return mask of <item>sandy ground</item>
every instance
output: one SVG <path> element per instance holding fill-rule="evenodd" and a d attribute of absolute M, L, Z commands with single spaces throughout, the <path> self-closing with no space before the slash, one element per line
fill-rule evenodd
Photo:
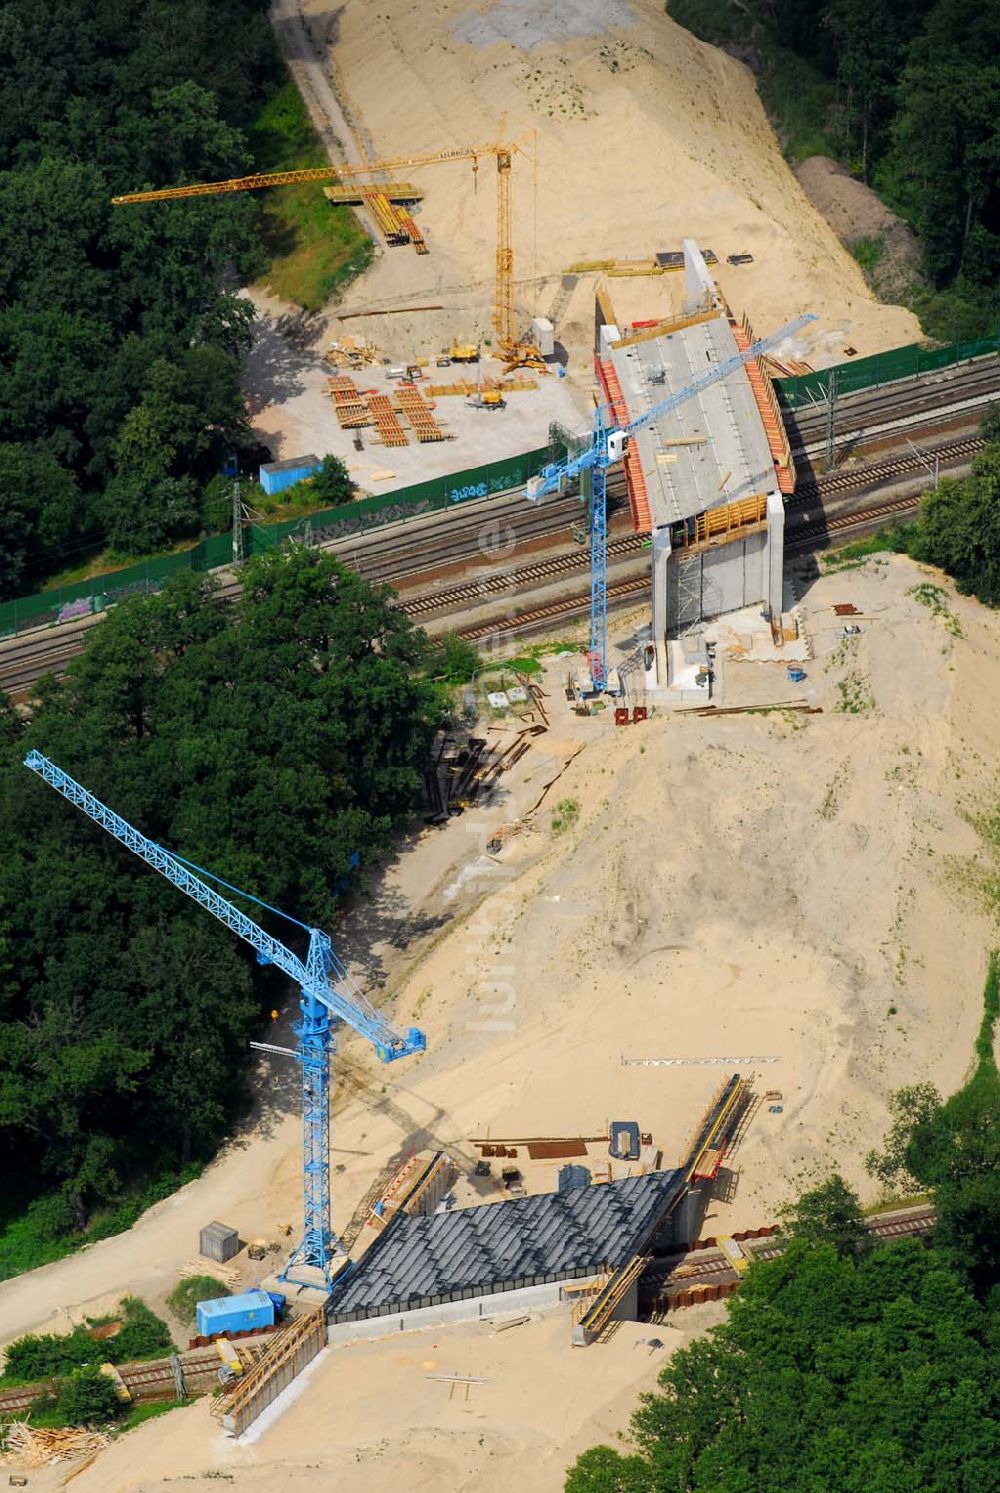
<path fill-rule="evenodd" d="M 693 235 L 720 255 L 749 250 L 756 263 L 737 269 L 721 264 L 719 281 L 737 310 L 746 310 L 763 335 L 806 309 L 819 313 L 820 323 L 800 352 L 818 364 L 838 360 L 845 344 L 865 353 L 913 340 L 919 329 L 910 312 L 874 302 L 858 268 L 789 172 L 745 66 L 695 39 L 665 16 L 662 0 L 568 0 L 556 7 L 541 0 L 501 0 L 475 7 L 449 0 L 414 7 L 405 0 L 385 0 L 376 8 L 351 0 L 332 11 L 323 0 L 281 0 L 279 34 L 300 24 L 309 39 L 294 59 L 314 99 L 332 90 L 355 132 L 380 158 L 496 140 L 506 117 L 505 136 L 522 144 L 515 162 L 515 264 L 519 315 L 548 314 L 559 297 L 562 273 L 576 260 L 648 256 Z M 491 162 L 484 158 L 476 194 L 467 162 L 407 170 L 426 190 L 420 221 L 432 253 L 420 259 L 407 249 L 388 250 L 346 296 L 346 309 L 444 302 L 451 315 L 395 315 L 371 319 L 364 328 L 393 356 L 440 344 L 440 326 L 463 337 L 488 333 L 496 236 Z M 567 306 L 561 305 L 557 335 L 589 380 L 594 278 L 582 275 Z"/>
<path fill-rule="evenodd" d="M 920 278 L 920 247 L 912 229 L 886 207 L 871 188 L 851 177 L 843 166 L 828 157 L 814 155 L 796 167 L 795 175 L 810 201 L 828 221 L 840 240 L 849 248 L 864 240 L 882 243 L 882 255 L 870 273 L 871 283 L 885 301 L 901 295 Z"/>
<path fill-rule="evenodd" d="M 712 1204 L 706 1231 L 765 1223 L 796 1190 L 836 1166 L 871 1199 L 861 1157 L 883 1135 L 889 1091 L 925 1078 L 950 1091 L 969 1069 L 993 927 L 963 885 L 979 847 L 966 813 L 995 795 L 995 723 L 1000 705 L 1000 619 L 947 590 L 949 614 L 937 614 L 911 593 L 929 574 L 895 556 L 799 585 L 812 655 L 800 694 L 824 713 L 707 719 L 658 716 L 642 726 L 616 731 L 607 714 L 584 721 L 558 711 L 566 658 L 548 668 L 553 721 L 494 806 L 421 835 L 401 856 L 372 900 L 334 933 L 348 956 L 363 948 L 359 972 L 396 999 L 399 1019 L 425 1027 L 430 1049 L 422 1058 L 380 1071 L 355 1041 L 337 1059 L 340 1098 L 333 1128 L 335 1224 L 341 1228 L 372 1179 L 408 1146 L 447 1143 L 471 1164 L 473 1135 L 598 1134 L 609 1118 L 636 1117 L 672 1164 L 726 1068 L 705 1059 L 756 1056 L 762 1087 L 782 1090 L 784 1114 L 760 1112 L 730 1167 L 727 1201 Z M 330 1352 L 303 1388 L 301 1400 L 245 1450 L 225 1453 L 203 1406 L 141 1430 L 78 1479 L 80 1493 L 159 1487 L 161 1478 L 224 1465 L 240 1487 L 365 1486 L 370 1489 L 493 1486 L 556 1489 L 571 1451 L 625 1424 L 646 1351 L 627 1345 L 643 1329 L 624 1327 L 608 1347 L 570 1353 L 567 1320 L 559 1314 L 485 1343 L 469 1328 Z M 130 1286 L 157 1304 L 195 1248 L 198 1227 L 217 1216 L 252 1238 L 298 1216 L 300 1182 L 296 1096 L 276 1078 L 259 1132 L 240 1138 L 200 1180 L 146 1215 L 132 1232 L 0 1287 L 2 1337 L 91 1312 Z M 727 699 L 741 688 L 756 701 L 790 698 L 783 664 L 725 662 Z M 416 1372 L 427 1359 L 444 1372 L 480 1373 L 493 1383 L 466 1408 L 426 1398 L 442 1387 Z M 530 827 L 494 860 L 483 853 L 487 829 L 523 817 L 571 756 Z M 845 641 L 833 604 L 857 606 L 861 636 Z M 571 829 L 554 833 L 551 810 L 568 797 L 579 806 Z M 688 1067 L 623 1067 L 622 1057 L 684 1057 Z M 537 1163 L 528 1180 L 534 1189 L 554 1186 L 555 1164 Z"/>
<path fill-rule="evenodd" d="M 205 1402 L 174 1413 L 125 1438 L 103 1454 L 96 1466 L 74 1478 L 74 1493 L 146 1493 L 178 1482 L 208 1489 L 220 1483 L 254 1493 L 364 1493 L 390 1487 L 412 1493 L 508 1493 L 513 1486 L 530 1493 L 562 1488 L 565 1466 L 595 1441 L 614 1441 L 643 1390 L 652 1389 L 666 1353 L 696 1338 L 724 1315 L 722 1304 L 710 1304 L 689 1312 L 668 1327 L 624 1324 L 601 1349 L 599 1366 L 587 1352 L 570 1348 L 562 1322 L 549 1317 L 497 1334 L 489 1325 L 414 1333 L 403 1342 L 358 1344 L 326 1351 L 299 1383 L 292 1403 L 269 1425 L 270 1411 L 239 1444 L 229 1440 L 211 1418 Z M 44 1493 L 62 1486 L 61 1470 L 32 1475 L 31 1487 Z M 468 1388 L 429 1378 L 434 1373 L 471 1375 L 486 1381 Z M 665 1347 L 651 1350 L 647 1340 L 655 1336 Z"/>

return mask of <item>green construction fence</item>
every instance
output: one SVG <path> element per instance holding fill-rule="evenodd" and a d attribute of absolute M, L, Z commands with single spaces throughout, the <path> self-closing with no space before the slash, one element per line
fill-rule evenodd
<path fill-rule="evenodd" d="M 562 452 L 557 446 L 550 445 L 476 468 L 431 479 L 405 488 L 363 498 L 345 505 L 269 525 L 251 525 L 244 533 L 246 555 L 262 554 L 291 538 L 313 544 L 361 533 L 366 530 L 520 487 Z M 226 566 L 232 559 L 232 536 L 228 533 L 207 537 L 182 552 L 143 561 L 110 573 L 0 604 L 0 638 L 99 612 L 135 594 L 151 594 L 159 591 L 170 576 L 182 571 L 204 572 Z"/>
<path fill-rule="evenodd" d="M 937 370 L 976 358 L 998 353 L 1000 349 L 1000 331 L 996 336 L 968 342 L 956 342 L 940 348 L 928 348 L 916 343 L 798 377 L 775 379 L 775 386 L 781 406 L 791 410 L 827 401 L 831 375 L 836 374 L 837 397 Z"/>

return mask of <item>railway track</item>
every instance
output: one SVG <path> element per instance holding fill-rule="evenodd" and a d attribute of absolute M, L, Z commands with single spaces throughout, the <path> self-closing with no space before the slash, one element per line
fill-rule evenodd
<path fill-rule="evenodd" d="M 173 1398 L 176 1392 L 176 1383 L 171 1365 L 167 1360 L 155 1360 L 150 1362 L 120 1365 L 118 1372 L 133 1398 L 138 1402 L 165 1398 Z M 215 1384 L 221 1360 L 214 1350 L 193 1350 L 179 1355 L 185 1381 L 191 1387 L 206 1387 L 197 1383 L 208 1378 Z M 55 1392 L 55 1383 L 51 1379 L 0 1392 L 0 1416 L 18 1416 L 29 1410 L 37 1398 L 48 1390 Z"/>
<path fill-rule="evenodd" d="M 441 511 L 412 521 L 329 542 L 341 559 L 369 581 L 411 585 L 424 576 L 426 589 L 404 600 L 405 608 L 418 619 L 510 589 L 585 569 L 589 559 L 585 550 L 528 563 L 520 568 L 448 587 L 441 573 L 461 564 L 502 557 L 513 549 L 550 539 L 579 519 L 579 501 L 572 491 L 535 508 L 526 504 L 520 490 L 469 505 L 466 509 Z M 82 651 L 85 628 L 56 627 L 0 643 L 0 683 L 7 691 L 26 688 L 46 672 L 62 673 L 70 659 Z M 829 497 L 859 492 L 927 468 L 925 460 L 909 452 L 862 468 L 832 473 L 802 483 L 786 504 L 790 510 Z M 933 448 L 943 469 L 968 462 L 983 446 L 982 438 L 971 436 Z M 568 603 L 554 613 L 547 605 L 520 615 L 526 627 L 537 626 L 549 616 L 573 616 L 580 608 Z M 642 539 L 630 534 L 610 540 L 609 558 L 622 557 L 641 548 Z M 612 507 L 624 505 L 626 491 L 623 473 L 609 475 L 608 492 Z M 220 594 L 229 600 L 239 594 L 239 580 L 230 573 L 221 572 Z M 609 589 L 609 604 L 628 599 L 638 589 L 630 584 Z M 839 519 L 827 518 L 815 532 L 842 533 L 846 527 Z M 486 636 L 495 627 L 469 628 L 464 636 Z M 790 539 L 786 546 L 791 552 L 806 547 L 799 539 Z M 907 510 L 895 506 L 885 510 L 887 517 Z M 992 375 L 1000 379 L 1000 362 Z"/>
<path fill-rule="evenodd" d="M 811 501 L 815 498 L 853 490 L 859 487 L 880 485 L 895 476 L 905 475 L 910 472 L 927 472 L 927 459 L 912 453 L 907 453 L 868 464 L 864 468 L 828 473 L 816 479 L 810 479 L 798 484 L 786 507 L 793 507 Z M 985 447 L 985 441 L 979 435 L 954 441 L 930 449 L 930 455 L 936 458 L 942 467 L 958 465 L 969 461 Z"/>
<path fill-rule="evenodd" d="M 877 389 L 842 395 L 837 402 L 835 414 L 835 435 L 841 438 L 875 421 L 905 418 L 926 413 L 942 416 L 967 400 L 995 392 L 1000 400 L 1000 356 L 991 356 L 936 375 L 924 375 L 919 379 L 900 380 Z M 824 400 L 815 404 L 782 411 L 793 447 L 793 455 L 799 455 L 808 445 L 826 437 L 827 408 Z"/>
<path fill-rule="evenodd" d="M 641 1295 L 656 1311 L 656 1305 L 690 1289 L 736 1282 L 737 1274 L 720 1249 L 707 1249 L 694 1252 L 704 1257 L 692 1259 L 691 1255 L 676 1256 L 655 1264 L 643 1275 Z M 867 1221 L 868 1230 L 876 1238 L 884 1242 L 903 1237 L 920 1237 L 930 1232 L 936 1219 L 933 1209 L 927 1208 L 922 1211 L 888 1215 Z M 784 1247 L 779 1237 L 758 1241 L 746 1240 L 746 1249 L 753 1261 L 779 1258 Z"/>
<path fill-rule="evenodd" d="M 806 532 L 786 540 L 785 554 L 800 554 L 824 547 L 835 537 L 845 537 L 853 532 L 861 533 L 916 511 L 919 501 L 915 498 L 903 498 L 873 507 L 822 519 Z M 507 635 L 520 635 L 541 630 L 551 624 L 589 614 L 589 589 L 586 593 L 562 598 L 518 613 L 512 617 L 480 622 L 467 628 L 458 628 L 458 635 L 472 642 L 490 637 L 496 638 Z M 649 592 L 649 577 L 644 575 L 608 587 L 608 609 L 625 605 Z M 640 536 L 628 536 L 635 539 L 635 548 L 640 548 Z"/>

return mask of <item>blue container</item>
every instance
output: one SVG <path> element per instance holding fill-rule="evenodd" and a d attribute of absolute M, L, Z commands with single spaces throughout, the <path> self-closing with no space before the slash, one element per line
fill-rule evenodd
<path fill-rule="evenodd" d="M 259 469 L 259 482 L 265 493 L 272 495 L 280 492 L 298 483 L 319 470 L 322 464 L 315 455 L 311 454 L 263 465 Z"/>
<path fill-rule="evenodd" d="M 269 1295 L 261 1290 L 253 1290 L 242 1294 L 199 1302 L 196 1309 L 198 1335 L 207 1337 L 256 1330 L 273 1325 L 275 1320 L 275 1305 Z"/>
<path fill-rule="evenodd" d="M 266 1292 L 273 1305 L 275 1310 L 275 1320 L 280 1321 L 285 1311 L 286 1305 L 286 1296 L 280 1293 Z"/>

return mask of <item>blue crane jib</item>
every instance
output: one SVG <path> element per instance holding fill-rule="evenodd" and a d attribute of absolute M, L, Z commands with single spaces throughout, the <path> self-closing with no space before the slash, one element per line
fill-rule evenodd
<path fill-rule="evenodd" d="M 331 1229 L 329 1181 L 329 1056 L 332 1043 L 331 1018 L 343 1022 L 370 1041 L 384 1063 L 425 1051 L 427 1037 L 415 1026 L 403 1033 L 395 1029 L 365 997 L 333 950 L 328 934 L 309 927 L 309 948 L 305 962 L 194 873 L 192 867 L 147 838 L 36 749 L 27 753 L 23 763 L 82 812 L 253 947 L 261 964 L 274 964 L 300 987 L 302 1019 L 295 1027 L 299 1042 L 296 1054 L 302 1068 L 304 1178 L 304 1237 L 287 1264 L 283 1279 L 295 1264 L 316 1268 L 329 1285 L 331 1255 L 342 1250 Z"/>
<path fill-rule="evenodd" d="M 607 686 L 607 534 L 606 469 L 623 458 L 632 436 L 760 355 L 817 318 L 811 313 L 799 316 L 775 332 L 717 364 L 684 388 L 676 391 L 625 425 L 616 424 L 612 412 L 596 408 L 590 445 L 574 457 L 547 466 L 525 486 L 528 501 L 535 502 L 555 492 L 563 490 L 570 479 L 589 476 L 591 533 L 590 655 L 592 688 L 599 693 Z"/>

